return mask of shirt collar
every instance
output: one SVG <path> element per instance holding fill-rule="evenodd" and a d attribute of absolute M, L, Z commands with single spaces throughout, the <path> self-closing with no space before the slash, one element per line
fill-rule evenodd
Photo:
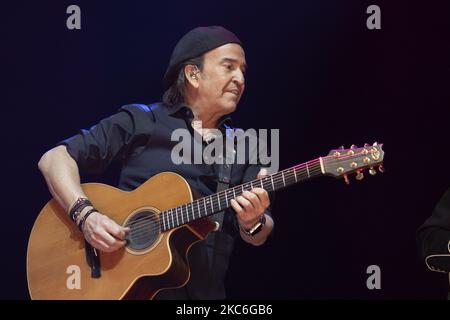
<path fill-rule="evenodd" d="M 193 114 L 191 108 L 182 103 L 178 103 L 180 104 L 173 105 L 169 107 L 168 106 L 168 111 L 169 115 L 173 116 L 177 115 L 190 120 L 191 122 L 193 118 Z M 224 115 L 219 119 L 217 128 L 223 132 L 224 132 L 228 129 L 234 129 L 233 123 L 230 115 Z"/>

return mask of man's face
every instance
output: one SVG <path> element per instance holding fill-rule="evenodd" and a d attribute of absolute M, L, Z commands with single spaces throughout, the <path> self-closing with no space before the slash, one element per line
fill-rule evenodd
<path fill-rule="evenodd" d="M 198 74 L 199 77 L 198 96 L 204 105 L 206 105 L 211 112 L 222 114 L 228 114 L 234 111 L 244 91 L 245 83 L 244 75 L 246 68 L 245 54 L 243 49 L 240 45 L 231 43 L 222 46 L 210 51 L 204 55 L 203 71 Z"/>

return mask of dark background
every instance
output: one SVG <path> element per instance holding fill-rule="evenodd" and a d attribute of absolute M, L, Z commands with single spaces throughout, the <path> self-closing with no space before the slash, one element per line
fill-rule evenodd
<path fill-rule="evenodd" d="M 113 113 L 123 104 L 159 102 L 162 92 L 161 81 L 173 48 L 180 37 L 195 26 L 222 25 L 236 33 L 244 43 L 249 70 L 246 80 L 246 92 L 234 116 L 235 125 L 245 128 L 280 128 L 280 169 L 327 154 L 331 148 L 377 142 L 384 142 L 386 174 L 355 181 L 349 186 L 331 178 L 320 178 L 278 193 L 274 209 L 276 229 L 266 245 L 256 248 L 240 242 L 234 253 L 227 283 L 229 298 L 284 299 L 445 299 L 448 291 L 448 276 L 427 271 L 416 250 L 415 230 L 431 213 L 437 201 L 450 185 L 448 125 L 450 57 L 449 30 L 450 12 L 444 0 L 419 4 L 409 1 L 277 1 L 219 2 L 213 1 L 41 1 L 35 2 L 15 1 L 13 5 L 2 5 L 1 29 L 2 95 L 4 103 L 2 115 L 3 143 L 2 158 L 2 230 L 4 242 L 0 299 L 29 299 L 26 281 L 26 250 L 29 233 L 35 218 L 50 196 L 36 165 L 40 156 L 59 141 Z M 81 7 L 82 30 L 69 31 L 66 27 L 66 7 L 75 3 Z M 382 30 L 368 30 L 366 9 L 371 3 L 381 6 Z M 381 290 L 368 290 L 366 268 L 374 264 L 381 267 Z M 115 183 L 116 175 L 113 169 L 109 175 L 96 181 Z"/>

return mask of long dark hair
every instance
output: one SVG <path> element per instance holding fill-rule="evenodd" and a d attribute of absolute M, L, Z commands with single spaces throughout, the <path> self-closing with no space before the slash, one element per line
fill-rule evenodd
<path fill-rule="evenodd" d="M 186 65 L 195 65 L 201 72 L 203 69 L 204 57 L 202 55 L 185 61 L 180 67 L 178 73 L 177 79 L 173 83 L 164 93 L 162 99 L 166 105 L 171 106 L 181 103 L 185 103 L 185 88 L 187 80 L 186 79 L 184 70 Z"/>

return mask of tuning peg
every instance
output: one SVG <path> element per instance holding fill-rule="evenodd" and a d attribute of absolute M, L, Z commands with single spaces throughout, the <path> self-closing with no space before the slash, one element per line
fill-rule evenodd
<path fill-rule="evenodd" d="M 364 148 L 366 148 L 370 147 L 370 145 L 366 143 L 364 144 Z"/>
<path fill-rule="evenodd" d="M 352 149 L 356 149 L 358 147 L 356 145 L 352 144 L 350 148 Z"/>
<path fill-rule="evenodd" d="M 343 176 L 346 184 L 349 185 L 350 183 L 349 179 L 348 178 L 347 174 L 344 174 Z"/>
<path fill-rule="evenodd" d="M 381 164 L 378 168 L 378 170 L 382 173 L 386 172 L 385 171 L 385 169 L 383 165 Z"/>
<path fill-rule="evenodd" d="M 364 175 L 362 171 L 360 170 L 357 171 L 356 179 L 360 181 L 361 180 L 364 178 Z"/>
<path fill-rule="evenodd" d="M 378 144 L 379 143 L 375 142 L 374 141 L 373 146 L 377 146 Z"/>
<path fill-rule="evenodd" d="M 369 171 L 370 175 L 374 176 L 375 174 L 376 176 L 376 170 L 372 167 L 370 167 Z"/>

